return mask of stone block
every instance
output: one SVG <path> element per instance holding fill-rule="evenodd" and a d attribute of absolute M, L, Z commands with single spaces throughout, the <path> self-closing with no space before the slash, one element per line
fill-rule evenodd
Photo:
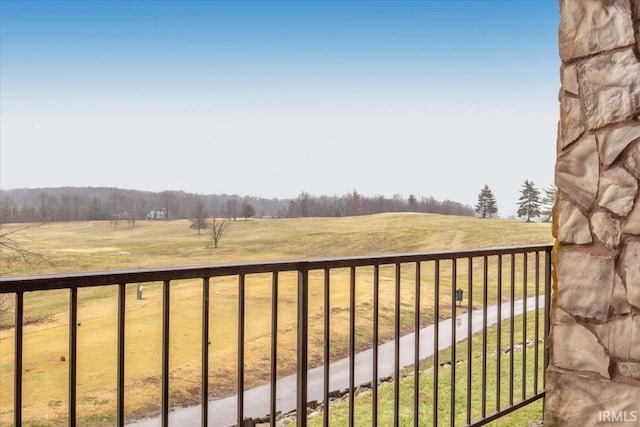
<path fill-rule="evenodd" d="M 574 95 L 579 95 L 579 88 L 577 75 L 577 71 L 575 65 L 569 65 L 562 68 L 562 86 L 564 90 Z"/>
<path fill-rule="evenodd" d="M 634 23 L 634 30 L 636 41 L 636 48 L 639 53 L 640 51 L 640 0 L 631 0 L 631 9 L 633 18 L 632 19 Z"/>
<path fill-rule="evenodd" d="M 627 293 L 623 283 L 619 276 L 616 273 L 615 277 L 614 286 L 612 296 L 611 307 L 615 314 L 621 315 L 630 313 L 630 308 L 628 302 Z"/>
<path fill-rule="evenodd" d="M 559 138 L 559 150 L 564 149 L 569 144 L 577 139 L 581 135 L 584 130 L 584 126 L 581 108 L 581 103 L 579 99 L 566 96 L 562 96 L 561 101 L 560 112 L 561 120 Z"/>
<path fill-rule="evenodd" d="M 558 307 L 552 312 L 553 314 L 552 325 L 573 325 L 577 323 L 575 319 L 565 311 Z"/>
<path fill-rule="evenodd" d="M 591 218 L 591 223 L 593 231 L 597 238 L 609 248 L 611 249 L 615 249 L 620 245 L 621 231 L 620 221 L 615 218 L 610 214 L 606 212 L 595 212 Z"/>
<path fill-rule="evenodd" d="M 621 51 L 597 56 L 582 62 L 579 66 L 579 76 L 589 128 L 594 129 L 610 124 L 632 119 L 634 115 L 640 108 L 640 63 L 631 48 Z M 587 3 L 600 3 L 598 2 L 583 2 Z"/>
<path fill-rule="evenodd" d="M 622 167 L 616 167 L 605 171 L 601 175 L 599 185 L 598 204 L 616 214 L 621 216 L 625 216 L 631 212 L 638 189 L 638 180 Z"/>
<path fill-rule="evenodd" d="M 544 427 L 565 426 L 595 426 L 604 427 L 637 426 L 640 419 L 640 388 L 635 386 L 608 381 L 608 380 L 579 376 L 572 372 L 567 373 L 552 369 L 548 369 L 546 379 L 546 389 L 544 423 Z"/>
<path fill-rule="evenodd" d="M 560 325 L 554 326 L 552 332 L 553 336 L 552 345 L 553 363 L 557 366 L 566 369 L 573 370 L 594 372 L 604 378 L 610 378 L 609 371 L 609 358 L 605 353 L 604 349 L 598 342 L 595 336 L 586 328 L 578 323 L 570 325 Z"/>
<path fill-rule="evenodd" d="M 640 317 L 636 315 L 628 315 L 628 316 L 617 318 L 606 323 L 600 324 L 593 327 L 594 332 L 611 357 L 624 361 L 633 361 L 640 362 Z"/>
<path fill-rule="evenodd" d="M 558 250 L 556 268 L 558 287 L 558 305 L 571 315 L 595 319 L 606 322 L 611 301 L 614 282 L 614 257 L 594 255 L 588 253 L 566 249 Z"/>
<path fill-rule="evenodd" d="M 564 0 L 560 2 L 561 19 L 559 26 L 559 46 L 560 56 L 563 61 L 628 45 L 635 43 L 630 8 L 628 0 L 601 1 L 586 1 Z"/>
<path fill-rule="evenodd" d="M 628 146 L 634 141 L 640 139 L 640 124 L 636 124 L 631 126 L 627 126 L 602 133 L 598 138 L 599 145 L 600 159 L 605 166 L 611 165 L 626 148 Z"/>
<path fill-rule="evenodd" d="M 556 184 L 559 190 L 568 195 L 585 209 L 589 209 L 596 198 L 596 194 L 598 189 L 599 173 L 599 161 L 595 136 L 590 136 L 580 141 L 573 147 L 559 156 L 556 163 Z"/>
<path fill-rule="evenodd" d="M 637 142 L 628 152 L 627 156 L 625 157 L 624 164 L 625 167 L 631 174 L 640 179 L 640 142 Z"/>
<path fill-rule="evenodd" d="M 587 244 L 592 242 L 592 238 L 588 220 L 576 206 L 559 194 L 556 208 L 558 212 L 558 233 L 557 237 L 559 242 L 563 244 Z"/>
<path fill-rule="evenodd" d="M 640 363 L 634 362 L 619 362 L 616 364 L 615 371 L 616 375 L 625 376 L 623 377 L 632 378 L 640 381 Z"/>
<path fill-rule="evenodd" d="M 629 303 L 639 308 L 640 308 L 640 242 L 636 241 L 631 241 L 626 244 L 621 256 L 622 267 L 626 285 Z"/>
<path fill-rule="evenodd" d="M 640 202 L 636 201 L 632 210 L 627 217 L 623 227 L 623 233 L 627 234 L 640 235 Z"/>

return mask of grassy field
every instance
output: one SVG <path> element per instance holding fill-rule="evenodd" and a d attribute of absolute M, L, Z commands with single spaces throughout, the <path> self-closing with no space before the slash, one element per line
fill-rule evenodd
<path fill-rule="evenodd" d="M 217 249 L 213 249 L 206 234 L 198 236 L 186 221 L 138 222 L 135 228 L 121 226 L 116 230 L 107 222 L 54 223 L 16 233 L 15 238 L 29 249 L 43 254 L 46 260 L 31 267 L 3 252 L 0 274 L 7 275 L 81 271 L 242 261 L 340 256 L 475 248 L 550 242 L 550 224 L 419 214 L 383 214 L 366 217 L 242 220 L 233 223 Z M 25 296 L 27 325 L 24 340 L 24 418 L 33 425 L 57 425 L 66 423 L 67 364 L 59 359 L 66 354 L 68 327 L 68 291 L 29 294 Z M 115 409 L 115 377 L 116 287 L 79 290 L 78 395 L 80 425 L 112 425 Z M 161 326 L 161 283 L 145 283 L 143 301 L 136 300 L 135 284 L 128 285 L 126 338 L 127 352 L 126 390 L 127 416 L 131 419 L 153 414 L 159 407 L 159 393 Z M 200 316 L 201 284 L 191 281 L 179 281 L 171 284 L 171 406 L 191 405 L 199 401 L 200 355 Z M 210 388 L 215 397 L 233 393 L 237 352 L 237 278 L 218 278 L 211 281 L 211 313 Z M 247 364 L 247 387 L 261 383 L 268 377 L 270 360 L 268 354 L 271 284 L 271 276 L 253 275 L 247 278 L 247 318 L 246 322 Z M 295 275 L 282 274 L 279 304 L 279 372 L 284 375 L 294 370 L 296 298 Z M 13 398 L 13 332 L 10 313 L 0 313 L 3 328 L 0 332 L 0 426 L 11 425 Z M 343 356 L 349 342 L 344 325 L 348 320 L 348 270 L 332 270 L 331 332 L 332 358 Z M 358 268 L 357 293 L 357 342 L 360 347 L 371 346 L 371 270 Z M 310 275 L 311 365 L 321 362 L 322 333 L 320 320 L 323 312 L 321 274 Z M 413 274 L 411 268 L 402 268 L 402 322 L 405 329 L 410 329 L 413 316 Z M 427 285 L 434 273 L 425 265 L 422 315 L 427 323 L 433 320 L 432 287 Z M 381 271 L 381 301 L 392 301 L 394 269 L 383 267 Z M 390 339 L 393 329 L 393 304 L 385 304 L 381 314 L 382 340 Z M 442 282 L 441 303 L 451 302 L 450 279 Z M 492 275 L 489 297 L 495 296 L 495 279 Z M 462 281 L 467 275 L 465 265 L 457 272 Z"/>

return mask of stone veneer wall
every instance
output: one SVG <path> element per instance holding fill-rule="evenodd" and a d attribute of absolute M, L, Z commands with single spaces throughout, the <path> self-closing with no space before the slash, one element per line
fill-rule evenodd
<path fill-rule="evenodd" d="M 640 425 L 640 198 L 638 190 L 640 175 L 640 0 L 560 0 L 559 48 L 561 61 L 560 119 L 557 144 L 558 153 L 555 176 L 558 194 L 554 217 L 555 252 L 552 327 L 549 345 L 551 356 L 547 376 L 547 390 L 544 420 L 545 426 Z"/>

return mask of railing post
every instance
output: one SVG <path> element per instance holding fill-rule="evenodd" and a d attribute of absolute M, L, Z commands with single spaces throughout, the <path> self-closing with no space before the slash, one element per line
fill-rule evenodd
<path fill-rule="evenodd" d="M 440 305 L 439 297 L 440 293 L 440 262 L 437 258 L 434 262 L 434 340 L 433 345 L 434 349 L 433 356 L 433 388 L 432 392 L 433 396 L 433 400 L 432 415 L 433 425 L 438 425 L 438 420 L 439 374 L 439 355 L 440 347 L 439 343 Z"/>
<path fill-rule="evenodd" d="M 76 399 L 77 395 L 76 391 L 77 379 L 77 291 L 79 290 L 75 287 L 70 288 L 69 313 L 69 354 L 68 397 L 68 425 L 72 427 L 76 425 Z"/>
<path fill-rule="evenodd" d="M 456 401 L 456 370 L 457 358 L 456 354 L 457 346 L 456 348 L 457 340 L 456 336 L 457 334 L 457 320 L 455 296 L 457 287 L 457 258 L 452 258 L 451 301 L 451 348 L 450 355 L 451 353 L 450 362 L 451 366 L 450 377 L 450 426 L 455 427 L 455 417 L 456 413 L 455 409 Z"/>
<path fill-rule="evenodd" d="M 202 353 L 201 358 L 202 379 L 201 390 L 201 427 L 208 427 L 208 396 L 209 392 L 208 383 L 209 361 L 209 310 L 210 278 L 204 277 L 202 285 L 202 326 L 201 349 Z"/>
<path fill-rule="evenodd" d="M 401 324 L 401 263 L 395 263 L 395 278 L 394 329 L 394 396 L 393 423 L 394 427 L 399 427 L 400 411 L 400 346 Z"/>
<path fill-rule="evenodd" d="M 331 312 L 330 297 L 330 271 L 328 268 L 324 270 L 324 347 L 323 362 L 324 368 L 323 377 L 323 400 L 325 409 L 323 412 L 323 427 L 329 427 L 329 410 L 330 366 L 330 316 Z"/>
<path fill-rule="evenodd" d="M 278 341 L 277 337 L 278 333 L 278 297 L 279 291 L 278 287 L 279 283 L 278 276 L 278 272 L 272 272 L 272 290 L 271 325 L 271 363 L 270 398 L 270 427 L 276 427 L 277 405 L 277 349 Z"/>
<path fill-rule="evenodd" d="M 378 424 L 378 382 L 379 338 L 379 290 L 380 286 L 379 273 L 379 266 L 377 263 L 374 267 L 373 280 L 374 284 L 373 305 L 373 361 L 372 384 L 372 425 L 377 426 Z"/>
<path fill-rule="evenodd" d="M 245 274 L 239 274 L 238 293 L 238 354 L 237 393 L 237 424 L 239 427 L 243 425 L 244 417 L 244 385 L 245 335 Z"/>
<path fill-rule="evenodd" d="M 501 343 L 502 327 L 501 329 L 502 319 L 502 288 L 503 284 L 502 273 L 502 255 L 498 255 L 497 266 L 497 318 L 496 327 L 497 327 L 496 340 L 496 412 L 500 412 L 501 406 L 501 366 L 502 368 L 501 356 L 502 350 Z"/>
<path fill-rule="evenodd" d="M 168 417 L 169 419 L 169 355 L 170 347 L 169 343 L 170 335 L 170 280 L 163 280 L 162 327 L 162 375 L 161 408 L 162 408 L 161 419 L 162 427 L 169 427 Z"/>
<path fill-rule="evenodd" d="M 15 344 L 14 367 L 14 426 L 22 426 L 22 394 L 23 360 L 23 328 L 24 306 L 24 295 L 22 291 L 16 292 L 15 311 Z"/>
<path fill-rule="evenodd" d="M 473 257 L 469 256 L 467 260 L 468 267 L 467 290 L 467 301 L 468 299 L 467 308 L 467 375 L 466 418 L 466 423 L 471 424 L 472 400 L 472 369 L 473 371 L 472 356 L 473 347 L 472 345 L 473 317 L 472 313 L 473 309 Z"/>
<path fill-rule="evenodd" d="M 126 300 L 126 284 L 121 282 L 118 286 L 118 327 L 117 334 L 118 338 L 117 349 L 117 372 L 116 421 L 116 425 L 119 427 L 124 427 L 125 423 L 124 401 L 125 388 L 124 390 L 125 382 L 125 322 Z"/>
<path fill-rule="evenodd" d="M 514 326 L 515 310 L 515 264 L 516 258 L 513 252 L 510 257 L 510 316 L 509 323 L 510 321 L 509 344 L 509 406 L 513 406 L 514 380 L 514 341 L 515 337 L 514 332 L 515 324 Z"/>
<path fill-rule="evenodd" d="M 307 382 L 308 348 L 308 270 L 301 268 L 298 271 L 298 303 L 297 336 L 297 384 L 296 427 L 306 427 L 307 423 L 307 414 L 306 410 L 307 404 Z"/>
<path fill-rule="evenodd" d="M 349 400 L 348 405 L 349 409 L 348 426 L 353 427 L 355 422 L 355 371 L 356 325 L 355 327 L 356 299 L 356 269 L 352 266 L 350 269 L 349 304 L 349 384 L 348 388 Z"/>
<path fill-rule="evenodd" d="M 528 307 L 527 302 L 528 295 L 527 291 L 528 267 L 528 254 L 526 251 L 523 255 L 523 293 L 522 297 L 524 308 L 523 306 L 522 320 L 523 330 L 522 359 L 522 400 L 526 400 L 527 358 L 527 311 Z"/>
<path fill-rule="evenodd" d="M 414 405 L 413 409 L 414 423 L 414 427 L 419 427 L 419 421 L 420 389 L 420 383 L 419 379 L 420 371 L 420 336 L 421 318 L 420 314 L 421 298 L 421 266 L 420 262 L 416 262 L 415 279 L 415 294 L 414 301 L 415 305 L 414 312 L 414 332 L 415 336 L 414 343 Z"/>
<path fill-rule="evenodd" d="M 483 300 L 482 304 L 483 316 L 482 353 L 482 366 L 481 393 L 482 395 L 481 410 L 482 419 L 486 417 L 487 407 L 487 356 L 488 326 L 488 294 L 489 276 L 488 272 L 489 266 L 489 261 L 487 256 L 483 256 Z M 467 337 L 469 345 L 471 347 L 472 335 L 471 330 L 469 330 Z M 471 376 L 471 372 L 469 372 L 467 376 Z M 469 358 L 469 363 L 471 363 L 471 358 Z"/>

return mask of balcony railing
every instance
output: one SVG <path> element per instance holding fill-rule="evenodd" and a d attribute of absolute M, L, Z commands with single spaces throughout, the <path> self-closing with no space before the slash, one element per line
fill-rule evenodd
<path fill-rule="evenodd" d="M 346 424 L 355 425 L 363 415 L 358 406 L 363 400 L 367 405 L 366 425 L 482 425 L 544 397 L 544 369 L 548 362 L 544 345 L 549 329 L 549 303 L 552 247 L 548 245 L 457 251 L 290 261 L 241 263 L 0 278 L 0 294 L 15 294 L 15 327 L 13 371 L 13 425 L 23 425 L 24 381 L 24 356 L 25 294 L 38 291 L 68 290 L 69 312 L 68 353 L 68 426 L 78 423 L 78 369 L 92 369 L 78 360 L 78 291 L 82 288 L 112 286 L 117 288 L 117 337 L 112 344 L 117 355 L 113 373 L 116 425 L 123 426 L 133 421 L 127 411 L 125 353 L 130 361 L 127 321 L 131 297 L 126 289 L 143 283 L 160 288 L 161 365 L 158 386 L 159 414 L 147 424 L 212 426 L 245 425 L 247 417 L 268 417 L 269 424 L 275 427 L 277 414 L 294 410 L 297 426 L 307 426 L 307 406 L 313 401 L 323 408 L 320 424 L 328 427 L 337 408 L 329 403 L 338 390 L 344 397 Z M 200 405 L 194 410 L 173 410 L 170 399 L 171 384 L 170 343 L 175 303 L 170 292 L 178 285 L 199 288 L 200 331 Z M 212 322 L 218 315 L 212 305 L 214 283 L 225 283 L 236 299 L 237 311 L 231 321 L 237 329 L 237 361 L 232 369 L 235 392 L 220 401 L 211 397 L 223 395 L 211 383 L 211 355 L 218 343 L 212 339 Z M 267 332 L 262 354 L 270 359 L 266 376 L 254 375 L 248 351 L 256 314 L 246 313 L 257 282 L 270 287 L 267 310 L 262 310 L 258 323 Z M 295 361 L 278 361 L 284 351 L 279 340 L 287 327 L 296 332 Z M 295 304 L 296 317 L 282 315 L 285 304 Z M 357 389 L 365 382 L 371 393 L 357 397 Z M 392 384 L 382 386 L 381 378 Z M 253 388 L 263 380 L 264 386 Z"/>

